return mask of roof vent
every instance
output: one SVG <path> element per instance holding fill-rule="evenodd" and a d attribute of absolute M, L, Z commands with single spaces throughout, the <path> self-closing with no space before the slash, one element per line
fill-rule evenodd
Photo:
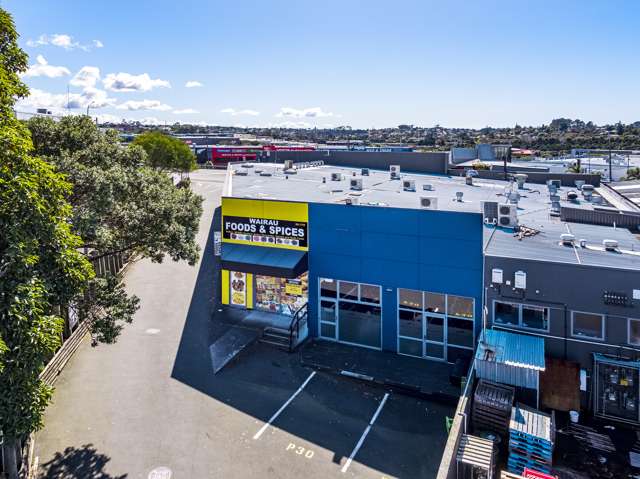
<path fill-rule="evenodd" d="M 341 181 L 342 179 L 342 174 L 338 172 L 332 172 L 331 175 L 331 181 Z"/>
<path fill-rule="evenodd" d="M 602 241 L 603 247 L 604 247 L 606 251 L 610 251 L 614 252 L 617 251 L 618 247 L 618 241 L 616 240 L 609 239 L 605 239 Z"/>
<path fill-rule="evenodd" d="M 574 191 L 571 191 L 567 193 L 567 200 L 575 202 L 578 198 L 578 194 Z"/>
<path fill-rule="evenodd" d="M 585 183 L 585 181 L 583 180 L 575 180 L 575 186 L 580 190 Z"/>
<path fill-rule="evenodd" d="M 248 175 L 248 171 L 245 169 L 238 169 L 240 170 L 235 170 L 235 174 L 238 176 L 246 176 Z"/>
<path fill-rule="evenodd" d="M 585 200 L 590 201 L 592 198 L 594 189 L 594 185 L 586 184 L 582 186 L 582 192 L 585 199 Z"/>
<path fill-rule="evenodd" d="M 347 197 L 345 200 L 345 204 L 348 205 L 358 205 L 359 203 L 359 198 L 357 197 Z"/>
<path fill-rule="evenodd" d="M 272 173 L 270 172 L 264 171 L 260 173 L 260 176 L 263 177 L 271 177 L 272 175 Z"/>
<path fill-rule="evenodd" d="M 406 191 L 416 191 L 416 189 L 415 180 L 403 180 L 403 190 Z"/>
<path fill-rule="evenodd" d="M 456 196 L 455 201 L 460 202 L 464 201 L 462 200 L 464 193 L 459 191 L 460 192 L 456 192 L 455 195 Z"/>
<path fill-rule="evenodd" d="M 575 236 L 569 233 L 565 233 L 560 235 L 561 241 L 562 244 L 566 246 L 573 246 L 575 241 Z"/>
<path fill-rule="evenodd" d="M 597 204 L 599 205 L 603 203 L 603 199 L 602 196 L 598 195 L 593 195 L 592 198 L 592 202 L 593 204 Z"/>
<path fill-rule="evenodd" d="M 293 169 L 294 165 L 293 160 L 285 160 L 284 163 L 283 168 L 284 170 L 288 170 Z"/>
<path fill-rule="evenodd" d="M 518 189 L 524 189 L 524 186 L 526 181 L 528 177 L 528 175 L 524 174 L 515 174 L 514 177 L 517 183 L 518 187 Z"/>

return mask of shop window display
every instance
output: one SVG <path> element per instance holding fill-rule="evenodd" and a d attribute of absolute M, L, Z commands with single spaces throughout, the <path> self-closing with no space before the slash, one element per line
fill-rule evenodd
<path fill-rule="evenodd" d="M 308 274 L 306 273 L 295 279 L 290 279 L 255 275 L 255 309 L 263 311 L 291 316 L 308 301 Z"/>

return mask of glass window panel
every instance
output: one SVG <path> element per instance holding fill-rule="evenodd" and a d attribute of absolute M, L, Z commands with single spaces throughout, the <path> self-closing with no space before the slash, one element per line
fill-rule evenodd
<path fill-rule="evenodd" d="M 601 315 L 581 312 L 573 312 L 572 331 L 573 336 L 590 338 L 595 339 L 604 339 L 603 334 L 603 324 L 604 320 Z"/>
<path fill-rule="evenodd" d="M 367 302 L 379 304 L 380 302 L 380 287 L 374 285 L 360 284 L 360 301 Z"/>
<path fill-rule="evenodd" d="M 321 323 L 320 328 L 320 333 L 321 337 L 331 339 L 335 339 L 335 335 L 336 325 L 332 324 Z"/>
<path fill-rule="evenodd" d="M 340 301 L 339 306 L 339 340 L 377 348 L 381 348 L 381 308 L 376 306 Z"/>
<path fill-rule="evenodd" d="M 431 341 L 444 342 L 444 318 L 426 315 L 426 339 Z"/>
<path fill-rule="evenodd" d="M 340 281 L 339 284 L 340 299 L 358 300 L 358 284 L 356 283 L 348 282 L 344 281 Z"/>
<path fill-rule="evenodd" d="M 447 348 L 447 361 L 450 363 L 455 363 L 458 358 L 462 358 L 470 361 L 472 357 L 473 351 L 469 349 L 464 349 L 451 346 Z"/>
<path fill-rule="evenodd" d="M 495 301 L 494 304 L 494 323 L 512 325 L 519 326 L 519 306 L 514 304 L 508 303 L 499 302 Z"/>
<path fill-rule="evenodd" d="M 640 320 L 634 319 L 629 319 L 629 338 L 628 343 L 634 345 L 640 345 Z"/>
<path fill-rule="evenodd" d="M 330 279 L 320 279 L 320 295 L 324 297 L 335 298 L 337 297 L 337 281 Z"/>
<path fill-rule="evenodd" d="M 418 310 L 422 310 L 423 306 L 423 301 L 422 292 L 413 290 L 405 289 L 399 289 L 399 303 L 401 307 L 405 308 Z"/>
<path fill-rule="evenodd" d="M 334 301 L 330 301 L 323 300 L 321 303 L 320 317 L 321 321 L 330 322 L 335 323 L 336 318 L 335 316 L 336 304 Z"/>
<path fill-rule="evenodd" d="M 447 340 L 448 344 L 463 346 L 473 347 L 473 320 L 460 319 L 449 317 L 448 320 Z"/>
<path fill-rule="evenodd" d="M 399 353 L 406 354 L 418 357 L 422 357 L 422 341 L 409 339 L 399 338 Z"/>
<path fill-rule="evenodd" d="M 546 308 L 526 305 L 522 305 L 522 326 L 528 328 L 544 330 L 548 330 L 548 320 L 549 310 Z"/>
<path fill-rule="evenodd" d="M 399 335 L 422 339 L 422 313 L 415 311 L 399 310 Z"/>
<path fill-rule="evenodd" d="M 432 358 L 444 359 L 444 346 L 440 344 L 436 344 L 425 342 L 425 355 Z"/>
<path fill-rule="evenodd" d="M 473 303 L 473 298 L 451 295 L 447 295 L 447 301 L 448 315 L 451 315 L 466 318 L 474 318 Z"/>
<path fill-rule="evenodd" d="M 429 312 L 444 314 L 446 309 L 445 306 L 445 295 L 443 294 L 425 292 L 425 310 Z"/>

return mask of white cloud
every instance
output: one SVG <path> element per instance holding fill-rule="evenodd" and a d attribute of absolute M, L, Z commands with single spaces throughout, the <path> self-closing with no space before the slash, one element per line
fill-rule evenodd
<path fill-rule="evenodd" d="M 151 110 L 164 111 L 171 110 L 172 107 L 157 100 L 150 100 L 146 99 L 141 101 L 130 100 L 120 104 L 115 107 L 118 109 L 123 109 L 132 111 L 145 110 Z"/>
<path fill-rule="evenodd" d="M 144 117 L 144 118 L 137 120 L 130 120 L 133 121 L 138 121 L 143 124 L 148 125 L 160 125 L 165 123 L 159 119 L 155 117 Z"/>
<path fill-rule="evenodd" d="M 185 87 L 188 88 L 200 87 L 204 86 L 201 82 L 194 80 L 190 80 L 185 83 Z"/>
<path fill-rule="evenodd" d="M 109 98 L 105 91 L 89 87 L 83 90 L 82 93 L 67 93 L 56 94 L 37 89 L 31 89 L 28 97 L 18 101 L 18 108 L 46 108 L 59 113 L 63 112 L 68 109 L 85 109 L 88 105 L 91 108 L 101 108 L 115 104 L 115 99 Z"/>
<path fill-rule="evenodd" d="M 279 112 L 275 116 L 280 118 L 284 117 L 295 118 L 313 118 L 330 117 L 337 116 L 333 113 L 323 111 L 321 107 L 315 107 L 303 109 L 297 109 L 289 107 L 282 107 Z"/>
<path fill-rule="evenodd" d="M 62 48 L 68 50 L 80 49 L 86 51 L 90 51 L 92 47 L 101 48 L 105 45 L 99 40 L 95 40 L 90 44 L 81 44 L 80 42 L 74 41 L 73 37 L 67 34 L 54 34 L 50 35 L 42 34 L 35 40 L 30 39 L 26 42 L 28 47 L 35 47 L 47 45 L 50 45 Z"/>
<path fill-rule="evenodd" d="M 173 110 L 173 113 L 176 114 L 196 114 L 200 112 L 192 108 L 186 108 L 184 109 L 179 109 Z"/>
<path fill-rule="evenodd" d="M 126 119 L 110 114 L 97 114 L 99 115 L 95 115 L 98 121 L 98 123 L 121 123 Z"/>
<path fill-rule="evenodd" d="M 146 73 L 138 75 L 134 75 L 121 72 L 116 74 L 112 73 L 109 74 L 104 78 L 103 83 L 106 89 L 112 91 L 128 92 L 135 91 L 148 91 L 156 87 L 165 87 L 170 88 L 171 86 L 168 81 L 160 79 L 153 79 Z"/>
<path fill-rule="evenodd" d="M 95 87 L 96 83 L 100 78 L 100 71 L 98 67 L 88 66 L 84 66 L 77 72 L 75 76 L 71 79 L 70 84 L 74 86 L 85 87 Z"/>
<path fill-rule="evenodd" d="M 37 77 L 44 76 L 50 78 L 55 78 L 68 75 L 70 74 L 70 70 L 66 67 L 60 66 L 49 65 L 46 59 L 42 55 L 38 55 L 36 59 L 36 63 L 30 66 L 23 76 L 28 77 Z"/>
<path fill-rule="evenodd" d="M 226 108 L 220 111 L 222 113 L 229 114 L 233 116 L 245 115 L 250 116 L 256 116 L 260 115 L 260 112 L 253 110 L 249 109 L 237 110 L 233 108 Z"/>

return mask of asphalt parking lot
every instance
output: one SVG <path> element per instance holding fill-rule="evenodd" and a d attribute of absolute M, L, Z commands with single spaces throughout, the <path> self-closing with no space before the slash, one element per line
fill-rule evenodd
<path fill-rule="evenodd" d="M 133 323 L 127 326 L 117 344 L 93 348 L 86 340 L 58 378 L 52 405 L 47 409 L 44 429 L 37 434 L 35 453 L 40 465 L 38 477 L 50 479 L 141 479 L 278 478 L 287 479 L 339 477 L 379 478 L 384 477 L 434 478 L 445 442 L 445 416 L 452 414 L 453 408 L 391 393 L 381 405 L 388 391 L 350 379 L 317 373 L 301 388 L 313 371 L 301 365 L 299 354 L 289 354 L 259 342 L 252 345 L 214 376 L 208 347 L 229 328 L 215 315 L 212 218 L 224 177 L 219 172 L 199 171 L 191 175 L 194 188 L 206 198 L 198 242 L 203 246 L 202 262 L 195 268 L 182 263 L 141 261 L 132 265 L 127 273 L 127 288 L 142 299 L 142 306 Z M 364 435 L 377 410 L 379 415 Z"/>
<path fill-rule="evenodd" d="M 446 438 L 444 416 L 453 414 L 451 407 L 397 394 L 363 382 L 301 368 L 291 361 L 286 395 L 282 389 L 283 364 L 273 360 L 264 362 L 260 359 L 273 358 L 279 354 L 263 345 L 255 345 L 220 373 L 219 381 L 237 381 L 257 367 L 263 370 L 265 377 L 278 377 L 280 403 L 275 406 L 270 393 L 263 396 L 272 409 L 268 415 L 262 409 L 254 423 L 254 429 L 243 435 L 247 458 L 253 462 L 252 473 L 270 477 L 352 477 L 375 478 L 385 477 L 430 478 L 435 477 Z"/>

